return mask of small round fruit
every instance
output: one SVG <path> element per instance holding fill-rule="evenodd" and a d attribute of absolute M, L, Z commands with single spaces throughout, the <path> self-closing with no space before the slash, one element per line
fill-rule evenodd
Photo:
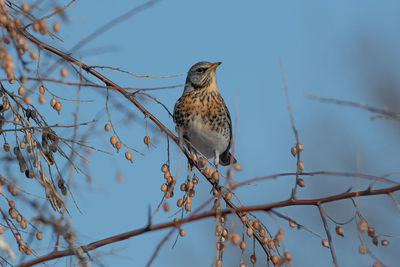
<path fill-rule="evenodd" d="M 66 68 L 64 66 L 62 69 L 61 67 L 60 73 L 62 77 L 66 77 L 68 74 L 68 72 Z"/>

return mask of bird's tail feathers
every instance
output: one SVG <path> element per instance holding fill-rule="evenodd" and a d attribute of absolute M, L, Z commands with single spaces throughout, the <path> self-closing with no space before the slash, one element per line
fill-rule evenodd
<path fill-rule="evenodd" d="M 231 153 L 227 150 L 219 156 L 219 164 L 223 166 L 225 166 L 236 163 L 237 161 Z"/>

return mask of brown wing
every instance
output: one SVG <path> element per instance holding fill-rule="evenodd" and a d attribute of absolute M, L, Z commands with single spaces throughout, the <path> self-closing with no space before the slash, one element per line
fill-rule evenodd
<path fill-rule="evenodd" d="M 222 97 L 220 96 L 219 96 L 223 105 L 222 104 L 223 112 L 227 113 L 226 114 L 227 122 L 229 126 L 229 136 L 230 134 L 229 144 L 226 150 L 221 154 L 219 159 L 220 159 L 219 163 L 223 166 L 227 166 L 227 165 L 231 164 L 231 157 L 232 159 L 232 163 L 236 163 L 237 162 L 235 158 L 233 157 L 229 151 L 231 147 L 232 143 L 232 123 L 229 110 L 228 109 Z"/>

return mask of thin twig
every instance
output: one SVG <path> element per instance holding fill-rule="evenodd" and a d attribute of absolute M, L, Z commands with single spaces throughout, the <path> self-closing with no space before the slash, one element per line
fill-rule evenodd
<path fill-rule="evenodd" d="M 289 115 L 292 129 L 295 136 L 296 144 L 296 148 L 298 148 L 300 143 L 297 128 L 296 129 L 294 118 L 292 113 L 287 84 L 286 77 L 286 73 L 285 73 L 281 59 L 280 60 L 280 66 L 284 88 L 285 96 L 286 96 L 287 108 Z M 293 187 L 291 196 L 292 198 L 296 198 L 296 194 L 298 185 L 297 182 L 299 178 L 299 174 L 301 173 L 300 167 L 299 169 L 300 163 L 300 150 L 298 150 L 296 154 L 297 159 L 296 170 L 296 178 L 294 187 Z"/>
<path fill-rule="evenodd" d="M 331 254 L 333 262 L 333 264 L 337 267 L 339 266 L 337 262 L 337 261 L 334 249 L 331 235 L 329 229 L 324 213 L 324 211 L 321 205 L 319 204 L 318 203 L 318 208 L 320 213 L 321 219 L 323 223 L 324 227 L 327 237 L 329 243 L 329 247 Z"/>

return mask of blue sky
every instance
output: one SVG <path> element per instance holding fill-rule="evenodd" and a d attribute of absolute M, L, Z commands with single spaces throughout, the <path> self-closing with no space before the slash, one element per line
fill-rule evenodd
<path fill-rule="evenodd" d="M 371 120 L 367 111 L 313 101 L 304 96 L 306 92 L 318 96 L 340 98 L 396 110 L 395 96 L 399 95 L 397 78 L 400 41 L 398 33 L 400 4 L 396 1 L 184 1 L 160 1 L 154 6 L 123 22 L 95 39 L 74 55 L 89 65 L 103 65 L 121 68 L 136 74 L 149 75 L 167 75 L 184 73 L 197 61 L 223 61 L 217 72 L 219 89 L 236 122 L 235 156 L 244 168 L 234 177 L 239 181 L 265 175 L 296 170 L 296 161 L 290 154 L 290 148 L 295 142 L 288 115 L 279 63 L 281 59 L 286 74 L 292 108 L 300 139 L 305 148 L 303 156 L 306 171 L 320 170 L 354 172 L 358 171 L 375 175 L 398 171 L 398 122 L 390 120 Z M 97 133 L 90 138 L 91 144 L 115 154 L 111 156 L 95 152 L 90 155 L 89 170 L 94 180 L 90 183 L 85 182 L 84 177 L 77 175 L 72 189 L 83 215 L 70 203 L 69 209 L 73 223 L 82 244 L 141 227 L 146 224 L 148 208 L 155 209 L 162 196 L 160 189 L 163 180 L 160 168 L 167 158 L 165 138 L 153 127 L 149 127 L 149 134 L 155 144 L 148 149 L 142 141 L 145 134 L 144 117 L 128 102 L 118 94 L 112 93 L 111 98 L 136 114 L 135 120 L 128 120 L 119 109 L 111 107 L 111 116 L 123 141 L 143 152 L 145 156 L 134 154 L 133 165 L 125 160 L 122 153 L 116 154 L 108 143 L 110 134 L 100 130 L 107 119 L 106 115 L 101 117 Z M 152 266 L 211 266 L 215 258 L 214 220 L 207 219 L 183 226 L 188 234 L 172 248 L 175 235 L 166 242 Z M 49 42 L 66 51 L 78 41 L 111 19 L 142 3 L 138 1 L 109 1 L 76 1 L 67 12 L 70 22 L 61 24 L 61 42 Z M 99 259 L 106 266 L 144 266 L 166 232 L 161 231 L 143 235 L 94 251 L 93 255 L 105 253 Z M 327 266 L 332 262 L 329 250 L 320 246 L 320 239 L 304 231 L 289 229 L 285 221 L 279 221 L 285 229 L 285 247 L 293 254 L 293 266 Z M 399 215 L 390 199 L 385 196 L 358 200 L 362 213 L 381 233 L 398 235 Z M 288 198 L 293 184 L 293 178 L 280 178 L 246 186 L 236 191 L 246 205 L 270 203 Z M 309 198 L 344 192 L 350 187 L 364 189 L 368 183 L 356 179 L 319 176 L 305 179 L 308 186 L 299 192 L 298 198 Z M 371 266 L 374 260 L 367 256 L 358 255 L 359 242 L 355 224 L 348 224 L 345 229 L 349 234 L 342 238 L 333 236 L 338 259 L 340 266 Z M 119 85 L 133 87 L 153 87 L 183 84 L 186 75 L 165 79 L 135 78 L 131 76 L 110 71 L 102 71 Z M 99 113 L 105 114 L 105 98 L 101 89 L 83 89 L 81 98 L 96 100 L 81 107 L 80 121 L 91 120 Z M 283 213 L 293 216 L 315 232 L 325 235 L 316 207 L 281 209 Z M 324 206 L 328 213 L 341 222 L 347 219 L 354 213 L 350 200 Z M 184 89 L 179 87 L 149 92 L 171 110 Z M 397 261 L 393 254 L 399 247 L 398 239 L 390 239 L 391 245 L 386 248 L 372 248 L 377 257 L 390 267 Z M 177 174 L 179 185 L 185 178 L 186 162 L 173 144 L 171 150 L 172 172 Z M 146 100 L 143 104 L 173 130 L 173 121 L 158 105 Z M 195 207 L 201 205 L 209 196 L 210 186 L 202 178 L 193 201 Z M 238 266 L 240 254 L 238 247 L 228 246 L 225 258 L 227 266 Z M 173 208 L 170 213 L 159 212 L 154 223 L 165 222 L 176 211 L 175 204 L 181 193 L 176 187 L 175 197 L 169 201 Z M 55 122 L 72 121 L 73 105 L 66 103 L 62 118 L 48 115 Z M 278 226 L 267 214 L 256 213 L 275 232 Z M 70 87 L 57 86 L 54 90 L 64 96 L 75 96 Z M 125 176 L 121 184 L 114 178 L 120 170 Z M 61 266 L 69 260 L 59 259 L 56 264 Z M 258 249 L 257 256 L 262 259 L 264 255 Z M 255 266 L 264 266 L 261 259 Z M 248 251 L 243 259 L 248 263 Z"/>

